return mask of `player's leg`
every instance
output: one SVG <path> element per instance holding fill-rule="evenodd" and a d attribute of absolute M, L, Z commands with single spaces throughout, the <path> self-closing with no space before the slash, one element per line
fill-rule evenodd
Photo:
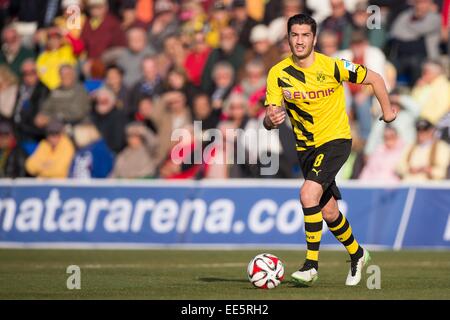
<path fill-rule="evenodd" d="M 330 230 L 339 242 L 341 242 L 345 247 L 351 258 L 351 266 L 345 284 L 351 286 L 356 285 L 360 282 L 363 269 L 370 259 L 369 252 L 360 246 L 354 236 L 349 222 L 339 210 L 337 201 L 332 195 L 327 203 L 322 208 L 323 217 L 327 224 Z"/>
<path fill-rule="evenodd" d="M 319 203 L 323 193 L 322 185 L 312 180 L 306 180 L 301 188 L 300 197 L 304 215 L 305 231 L 307 246 L 306 260 L 303 266 L 297 271 L 292 274 L 292 277 L 295 282 L 306 285 L 310 285 L 316 281 L 318 277 L 318 268 L 319 250 L 322 232 L 323 219 L 321 210 Z"/>

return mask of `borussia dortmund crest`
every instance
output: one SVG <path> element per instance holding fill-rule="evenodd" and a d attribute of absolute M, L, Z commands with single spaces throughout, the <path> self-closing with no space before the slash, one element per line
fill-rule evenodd
<path fill-rule="evenodd" d="M 322 71 L 319 71 L 317 74 L 317 81 L 323 83 L 325 80 L 325 76 Z"/>

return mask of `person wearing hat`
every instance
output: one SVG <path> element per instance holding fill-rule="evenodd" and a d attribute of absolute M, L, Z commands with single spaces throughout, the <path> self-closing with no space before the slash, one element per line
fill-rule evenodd
<path fill-rule="evenodd" d="M 224 1 L 215 1 L 213 6 L 209 15 L 210 16 L 205 28 L 207 30 L 206 37 L 207 42 L 212 48 L 216 48 L 220 47 L 221 37 L 221 30 L 229 26 L 231 15 L 230 11 L 228 10 L 226 5 Z"/>
<path fill-rule="evenodd" d="M 416 142 L 407 148 L 397 168 L 397 172 L 404 181 L 413 182 L 432 180 L 441 180 L 446 178 L 448 167 L 450 163 L 450 146 L 445 142 L 436 138 L 435 133 L 435 126 L 427 119 L 421 118 L 416 122 L 417 138 Z"/>
<path fill-rule="evenodd" d="M 24 166 L 26 157 L 25 153 L 19 145 L 17 144 L 11 124 L 5 121 L 1 121 L 0 124 L 0 178 L 17 178 L 26 176 L 25 165 Z"/>
<path fill-rule="evenodd" d="M 64 131 L 64 124 L 60 121 L 56 119 L 52 119 L 46 127 L 46 138 L 39 143 L 36 150 L 34 152 L 25 162 L 25 167 L 28 173 L 32 176 L 43 178 L 66 178 L 68 175 L 75 151 L 74 145 Z"/>
<path fill-rule="evenodd" d="M 234 0 L 231 7 L 232 11 L 230 25 L 236 29 L 238 33 L 239 37 L 239 43 L 247 48 L 251 46 L 250 37 L 251 32 L 254 27 L 259 23 L 249 16 L 246 6 L 246 0 Z"/>
<path fill-rule="evenodd" d="M 127 147 L 118 154 L 116 160 L 111 176 L 113 178 L 126 178 L 131 179 L 152 177 L 156 174 L 158 143 L 156 136 L 142 123 L 136 122 L 132 122 L 126 126 Z"/>
<path fill-rule="evenodd" d="M 149 31 L 149 41 L 156 50 L 158 52 L 163 51 L 163 47 L 164 41 L 168 36 L 178 33 L 179 29 L 179 25 L 178 20 L 176 15 L 178 7 L 170 0 L 158 0 L 155 2 L 154 13 L 154 17 L 150 26 Z"/>
<path fill-rule="evenodd" d="M 60 86 L 61 80 L 59 70 L 62 65 L 70 65 L 74 66 L 77 62 L 71 46 L 65 43 L 61 30 L 57 27 L 51 27 L 47 29 L 47 37 L 46 48 L 38 57 L 36 62 L 37 66 L 38 75 L 40 79 L 49 89 L 53 90 Z"/>

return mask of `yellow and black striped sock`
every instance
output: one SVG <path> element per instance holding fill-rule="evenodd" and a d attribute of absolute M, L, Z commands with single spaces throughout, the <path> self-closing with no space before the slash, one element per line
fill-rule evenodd
<path fill-rule="evenodd" d="M 308 208 L 303 208 L 307 248 L 306 260 L 310 262 L 314 266 L 318 269 L 319 250 L 322 232 L 323 219 L 320 205 Z"/>
<path fill-rule="evenodd" d="M 352 229 L 348 221 L 340 211 L 338 218 L 333 222 L 327 224 L 330 230 L 333 234 L 346 248 L 352 259 L 359 258 L 364 254 L 362 249 L 354 237 L 352 233 Z"/>

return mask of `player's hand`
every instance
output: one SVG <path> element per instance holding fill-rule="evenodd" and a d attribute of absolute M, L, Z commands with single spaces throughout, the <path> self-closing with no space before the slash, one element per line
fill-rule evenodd
<path fill-rule="evenodd" d="M 273 128 L 276 128 L 285 121 L 286 115 L 286 113 L 283 107 L 276 106 L 274 105 L 269 105 L 267 111 L 267 116 Z"/>
<path fill-rule="evenodd" d="M 392 111 L 388 114 L 382 114 L 384 115 L 380 117 L 379 120 L 388 123 L 392 122 L 396 119 L 397 115 L 396 111 L 394 110 L 390 110 Z"/>

